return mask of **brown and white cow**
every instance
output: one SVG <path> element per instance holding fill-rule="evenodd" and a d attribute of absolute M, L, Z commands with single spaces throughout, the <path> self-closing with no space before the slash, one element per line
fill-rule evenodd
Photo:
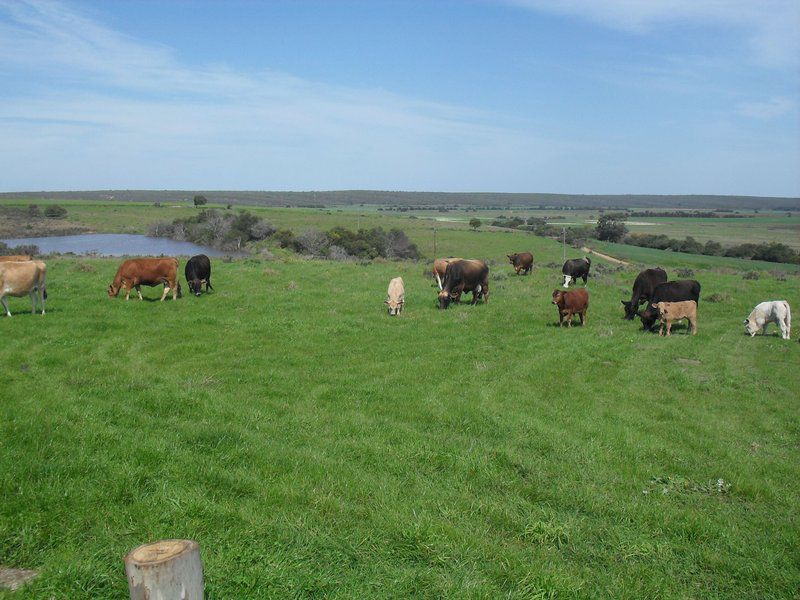
<path fill-rule="evenodd" d="M 45 315 L 46 285 L 46 266 L 44 262 L 37 261 L 0 262 L 0 299 L 8 317 L 12 316 L 6 299 L 6 296 L 21 297 L 25 295 L 30 295 L 32 306 L 32 315 L 36 312 L 37 295 L 41 308 L 41 314 Z"/>
<path fill-rule="evenodd" d="M 387 291 L 387 299 L 384 303 L 388 305 L 388 314 L 391 316 L 399 315 L 403 310 L 405 299 L 404 283 L 402 277 L 395 277 L 390 282 Z"/>
<path fill-rule="evenodd" d="M 552 303 L 557 306 L 559 317 L 559 327 L 563 326 L 565 316 L 569 327 L 572 327 L 572 322 L 574 314 L 578 314 L 582 325 L 586 325 L 586 315 L 589 304 L 589 292 L 584 288 L 577 288 L 575 289 L 566 291 L 557 289 L 554 290 L 552 296 Z"/>
<path fill-rule="evenodd" d="M 443 282 L 447 267 L 451 262 L 462 260 L 462 258 L 454 257 L 442 258 L 435 259 L 432 271 L 436 280 L 439 290 L 442 291 Z"/>
<path fill-rule="evenodd" d="M 443 282 L 443 289 L 438 295 L 438 304 L 440 309 L 447 309 L 451 302 L 458 302 L 462 294 L 466 292 L 472 292 L 473 296 L 471 304 L 475 304 L 483 297 L 484 303 L 488 303 L 489 287 L 488 279 L 489 267 L 484 261 L 471 259 L 461 259 L 452 261 L 448 264 Z"/>
<path fill-rule="evenodd" d="M 22 261 L 29 261 L 33 258 L 29 255 L 5 255 L 0 257 L 0 262 L 7 262 L 11 261 L 15 262 Z"/>
<path fill-rule="evenodd" d="M 121 289 L 126 291 L 126 300 L 129 299 L 131 289 L 135 288 L 140 300 L 143 300 L 140 287 L 142 285 L 153 287 L 162 284 L 164 285 L 161 301 L 165 299 L 171 289 L 173 300 L 180 296 L 180 285 L 178 281 L 178 259 L 170 257 L 164 258 L 141 258 L 125 260 L 118 269 L 112 284 L 108 288 L 108 297 L 117 297 Z"/>
<path fill-rule="evenodd" d="M 680 320 L 686 318 L 690 324 L 692 336 L 697 333 L 697 303 L 693 300 L 685 301 L 652 303 L 651 306 L 658 310 L 659 318 L 661 321 L 659 335 L 663 336 L 665 327 L 667 336 L 671 335 L 671 328 L 673 321 Z"/>
<path fill-rule="evenodd" d="M 521 271 L 523 275 L 530 274 L 533 264 L 533 255 L 529 252 L 525 252 L 521 253 L 517 253 L 506 255 L 518 276 Z"/>

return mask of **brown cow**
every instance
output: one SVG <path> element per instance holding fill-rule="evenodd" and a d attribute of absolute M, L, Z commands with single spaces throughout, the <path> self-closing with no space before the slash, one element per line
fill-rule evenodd
<path fill-rule="evenodd" d="M 589 304 L 589 296 L 588 291 L 584 288 L 578 288 L 566 291 L 557 289 L 554 290 L 552 296 L 553 298 L 552 303 L 558 307 L 559 315 L 559 324 L 560 328 L 566 315 L 568 327 L 572 326 L 573 315 L 577 313 L 580 319 L 581 325 L 586 325 L 586 314 Z"/>
<path fill-rule="evenodd" d="M 164 283 L 164 288 L 161 301 L 165 299 L 171 288 L 173 300 L 180 296 L 180 285 L 178 281 L 178 259 L 170 257 L 164 258 L 146 258 L 130 259 L 123 262 L 118 269 L 113 282 L 108 289 L 108 297 L 117 297 L 121 289 L 126 290 L 126 299 L 128 301 L 132 287 L 136 289 L 140 300 L 143 300 L 140 285 L 156 286 Z"/>
<path fill-rule="evenodd" d="M 667 336 L 671 335 L 671 328 L 673 321 L 680 320 L 686 318 L 690 324 L 692 336 L 697 334 L 697 303 L 693 300 L 686 301 L 652 303 L 651 306 L 658 310 L 661 326 L 659 331 L 659 335 L 663 336 L 665 327 Z"/>
<path fill-rule="evenodd" d="M 0 256 L 0 262 L 19 261 L 29 261 L 33 258 L 29 255 L 6 255 L 4 256 Z"/>
<path fill-rule="evenodd" d="M 0 263 L 0 300 L 8 317 L 12 316 L 6 299 L 7 296 L 18 297 L 30 295 L 32 303 L 32 314 L 36 313 L 37 292 L 43 315 L 45 314 L 46 284 L 46 266 L 44 262 L 38 261 L 22 261 L 14 262 L 9 261 Z"/>
<path fill-rule="evenodd" d="M 516 253 L 508 255 L 507 256 L 510 262 L 513 266 L 517 275 L 519 275 L 521 271 L 524 276 L 531 273 L 533 262 L 533 255 L 529 252 L 525 252 L 521 253 Z"/>
<path fill-rule="evenodd" d="M 441 292 L 444 278 L 446 271 L 447 265 L 452 262 L 462 260 L 461 258 L 455 257 L 448 258 L 441 258 L 435 259 L 432 271 L 436 280 L 439 289 Z"/>
<path fill-rule="evenodd" d="M 484 303 L 488 303 L 489 287 L 488 279 L 489 271 L 488 265 L 483 260 L 465 259 L 451 261 L 447 267 L 442 290 L 438 296 L 439 309 L 447 309 L 451 302 L 458 302 L 462 293 L 472 291 L 473 297 L 471 304 L 475 304 L 483 297 Z"/>

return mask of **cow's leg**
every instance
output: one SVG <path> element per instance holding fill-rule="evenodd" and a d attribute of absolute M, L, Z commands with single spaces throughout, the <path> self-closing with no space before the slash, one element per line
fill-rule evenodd
<path fill-rule="evenodd" d="M 559 310 L 559 327 L 562 327 L 563 325 L 563 321 L 564 315 L 560 309 Z"/>
<path fill-rule="evenodd" d="M 5 310 L 7 316 L 10 317 L 11 315 L 10 311 L 8 307 L 7 299 L 5 296 L 1 296 L 3 297 L 0 297 L 0 302 L 2 302 L 2 304 Z"/>
<path fill-rule="evenodd" d="M 210 279 L 210 275 L 206 282 L 206 291 L 210 290 L 209 289 L 213 290 L 213 286 L 211 284 Z"/>
<path fill-rule="evenodd" d="M 178 284 L 176 281 L 175 283 L 172 287 L 172 294 L 173 300 L 177 300 Z"/>
<path fill-rule="evenodd" d="M 31 314 L 35 316 L 36 310 L 36 298 L 37 290 L 36 288 L 32 288 L 29 294 L 31 299 L 32 305 L 32 309 Z"/>
<path fill-rule="evenodd" d="M 138 295 L 139 300 L 142 301 L 143 301 L 143 297 L 141 291 L 141 287 L 140 285 L 136 285 L 135 288 Z"/>
<path fill-rule="evenodd" d="M 165 282 L 164 284 L 164 288 L 161 299 L 159 300 L 162 302 L 164 301 L 170 289 L 169 284 Z"/>
<path fill-rule="evenodd" d="M 42 310 L 41 314 L 45 316 L 45 306 L 46 292 L 46 288 L 42 286 L 39 290 L 39 297 Z"/>
<path fill-rule="evenodd" d="M 670 336 L 671 335 L 671 331 L 672 321 L 668 319 L 666 323 L 666 336 Z"/>
<path fill-rule="evenodd" d="M 779 321 L 779 325 L 781 332 L 782 339 L 789 339 L 788 329 L 787 327 L 784 319 L 780 320 Z"/>
<path fill-rule="evenodd" d="M 587 312 L 583 311 L 579 313 L 580 322 L 582 326 L 584 326 L 586 321 L 586 313 Z"/>
<path fill-rule="evenodd" d="M 125 298 L 127 302 L 129 299 L 130 293 L 132 288 L 128 287 L 125 287 L 126 294 Z M 138 285 L 137 287 L 137 292 L 138 290 Z"/>
<path fill-rule="evenodd" d="M 697 327 L 696 318 L 692 319 L 690 319 L 691 332 L 693 336 L 697 334 Z"/>
<path fill-rule="evenodd" d="M 567 319 L 568 327 L 571 328 L 572 326 L 573 314 L 572 312 L 568 312 L 567 315 Z"/>

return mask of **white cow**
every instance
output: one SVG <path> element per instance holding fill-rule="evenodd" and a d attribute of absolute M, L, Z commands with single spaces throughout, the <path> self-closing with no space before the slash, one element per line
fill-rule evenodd
<path fill-rule="evenodd" d="M 388 305 L 388 312 L 390 316 L 399 315 L 402 311 L 404 304 L 404 283 L 402 277 L 397 277 L 390 281 L 387 292 L 387 299 L 384 303 Z"/>
<path fill-rule="evenodd" d="M 37 293 L 43 316 L 45 312 L 46 286 L 45 280 L 46 272 L 46 263 L 39 261 L 26 261 L 24 262 L 0 262 L 0 300 L 6 312 L 7 316 L 11 316 L 7 301 L 6 296 L 18 297 L 30 295 L 32 303 L 32 314 L 36 312 Z"/>
<path fill-rule="evenodd" d="M 747 333 L 754 337 L 759 330 L 765 333 L 767 324 L 771 322 L 778 324 L 781 330 L 782 338 L 787 340 L 790 339 L 791 325 L 791 313 L 789 303 L 780 299 L 779 301 L 768 301 L 758 304 L 752 311 L 744 323 Z"/>

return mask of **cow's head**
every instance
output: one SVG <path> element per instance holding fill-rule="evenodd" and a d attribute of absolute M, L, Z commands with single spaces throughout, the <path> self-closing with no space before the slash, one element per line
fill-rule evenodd
<path fill-rule="evenodd" d="M 515 254 L 506 255 L 512 265 L 515 264 L 518 256 L 519 255 L 515 253 Z"/>
<path fill-rule="evenodd" d="M 109 298 L 113 298 L 117 297 L 121 288 L 121 286 L 119 287 L 115 287 L 113 283 L 111 284 L 110 284 L 107 291 Z"/>
<path fill-rule="evenodd" d="M 638 306 L 634 306 L 632 302 L 623 300 L 622 303 L 624 307 L 625 315 L 625 320 L 631 320 L 637 315 Z"/>
<path fill-rule="evenodd" d="M 552 302 L 554 305 L 561 306 L 564 301 L 564 297 L 566 293 L 562 290 L 554 289 L 552 296 Z"/>
<path fill-rule="evenodd" d="M 658 309 L 653 307 L 652 305 L 648 304 L 645 309 L 636 313 L 640 317 L 644 330 L 650 330 L 659 318 L 659 313 Z"/>
<path fill-rule="evenodd" d="M 399 314 L 402 310 L 404 303 L 404 297 L 402 296 L 396 300 L 391 298 L 387 299 L 384 303 L 388 305 L 388 314 L 391 316 L 395 316 Z"/>
<path fill-rule="evenodd" d="M 572 281 L 573 281 L 573 277 L 570 275 L 564 274 L 564 280 L 563 287 L 567 287 L 567 289 Z"/>
<path fill-rule="evenodd" d="M 202 280 L 198 279 L 187 280 L 191 294 L 192 292 L 196 296 L 200 296 L 201 292 Z"/>
<path fill-rule="evenodd" d="M 758 333 L 759 329 L 755 321 L 748 318 L 744 320 L 745 330 L 746 328 L 746 333 L 753 337 Z"/>
<path fill-rule="evenodd" d="M 453 298 L 449 292 L 443 289 L 438 295 L 438 305 L 439 309 L 447 309 L 450 303 Z"/>

